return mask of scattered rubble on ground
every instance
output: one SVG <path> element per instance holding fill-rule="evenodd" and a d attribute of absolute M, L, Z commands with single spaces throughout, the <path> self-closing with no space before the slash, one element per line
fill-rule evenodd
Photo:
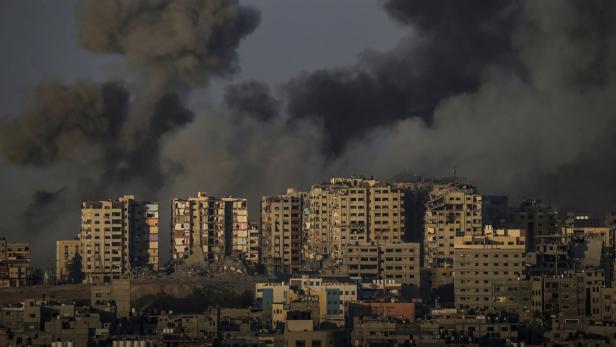
<path fill-rule="evenodd" d="M 258 275 L 257 265 L 236 254 L 229 255 L 214 263 L 207 263 L 196 254 L 187 259 L 182 263 L 175 266 L 173 274 L 171 274 L 172 278 L 180 279 L 202 277 L 213 277 L 225 274 L 232 274 L 246 276 L 246 275 L 251 276 Z"/>

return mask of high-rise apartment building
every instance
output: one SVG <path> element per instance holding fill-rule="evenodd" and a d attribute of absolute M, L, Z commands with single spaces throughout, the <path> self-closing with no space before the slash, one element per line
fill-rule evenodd
<path fill-rule="evenodd" d="M 137 201 L 134 196 L 128 195 L 115 200 L 91 201 L 81 203 L 81 227 L 79 235 L 82 263 L 82 268 L 88 282 L 104 282 L 122 277 L 121 275 L 141 267 L 146 267 L 158 271 L 158 205 L 154 203 Z"/>
<path fill-rule="evenodd" d="M 310 214 L 307 238 L 314 243 L 306 256 L 318 259 L 330 260 L 334 264 L 340 263 L 344 255 L 344 251 L 347 245 L 356 243 L 376 241 L 383 242 L 391 242 L 400 241 L 405 233 L 405 223 L 404 192 L 400 189 L 373 179 L 353 178 L 332 178 L 329 183 L 314 185 L 309 192 L 309 206 Z"/>
<path fill-rule="evenodd" d="M 600 320 L 602 315 L 602 290 L 605 286 L 605 275 L 603 269 L 597 268 L 589 268 L 585 269 L 567 270 L 557 274 L 547 274 L 533 275 L 531 278 L 531 290 L 532 310 L 547 315 L 560 316 L 564 318 L 571 318 L 578 319 L 584 317 L 596 320 Z"/>
<path fill-rule="evenodd" d="M 288 189 L 286 194 L 274 196 L 264 196 L 261 201 L 261 236 L 262 258 L 268 270 L 273 273 L 288 272 L 293 272 L 299 270 L 302 264 L 302 241 L 304 230 L 304 210 L 306 198 L 306 193 L 297 191 L 293 189 Z"/>
<path fill-rule="evenodd" d="M 224 216 L 225 254 L 230 255 L 234 253 L 249 254 L 249 236 L 248 231 L 249 229 L 247 203 L 247 199 L 241 198 L 224 197 L 220 199 L 220 202 L 218 203 L 219 213 Z"/>
<path fill-rule="evenodd" d="M 214 197 L 200 191 L 197 196 L 183 199 L 174 199 L 172 203 L 171 238 L 171 260 L 178 262 L 193 255 L 204 260 L 209 263 L 215 263 L 221 261 L 225 255 L 229 255 L 235 252 L 247 254 L 249 250 L 247 199 L 227 197 L 222 198 Z"/>
<path fill-rule="evenodd" d="M 464 236 L 481 235 L 482 229 L 482 197 L 473 186 L 455 183 L 435 185 L 429 195 L 424 218 L 425 233 L 424 238 L 424 266 L 428 268 L 435 267 L 449 267 L 453 265 L 455 236 Z"/>
<path fill-rule="evenodd" d="M 516 302 L 517 290 L 521 287 L 519 283 L 522 273 L 525 267 L 525 232 L 520 229 L 494 229 L 488 226 L 484 236 L 470 235 L 456 237 L 454 242 L 455 250 L 454 280 L 455 300 L 456 307 L 462 309 L 493 310 L 498 307 L 505 308 L 509 302 Z"/>
<path fill-rule="evenodd" d="M 514 226 L 525 229 L 527 237 L 527 251 L 531 252 L 535 251 L 536 245 L 542 242 L 543 237 L 549 237 L 560 233 L 559 226 L 559 215 L 556 209 L 538 200 L 525 200 L 517 207 L 511 209 L 511 218 Z"/>
<path fill-rule="evenodd" d="M 74 261 L 76 260 L 76 256 L 79 255 L 80 257 L 80 245 L 81 243 L 79 239 L 74 240 L 60 240 L 56 241 L 56 278 L 61 281 L 66 279 L 69 275 L 72 266 Z"/>

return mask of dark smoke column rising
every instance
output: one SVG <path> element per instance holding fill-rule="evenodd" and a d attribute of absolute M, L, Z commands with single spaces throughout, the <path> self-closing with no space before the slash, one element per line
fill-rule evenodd
<path fill-rule="evenodd" d="M 183 105 L 191 89 L 204 86 L 211 76 L 229 76 L 237 70 L 237 48 L 241 39 L 252 32 L 258 26 L 260 15 L 254 9 L 240 6 L 237 0 L 188 0 L 184 1 L 148 0 L 85 0 L 80 2 L 76 10 L 78 40 L 81 47 L 95 53 L 120 55 L 124 57 L 123 70 L 127 72 L 127 81 L 104 82 L 80 81 L 69 85 L 59 82 L 43 82 L 22 116 L 0 122 L 0 152 L 8 164 L 37 173 L 23 184 L 32 190 L 33 201 L 10 202 L 24 206 L 20 219 L 5 218 L 24 221 L 10 226 L 16 232 L 24 229 L 38 238 L 31 240 L 37 253 L 45 245 L 51 252 L 50 241 L 71 236 L 77 231 L 79 220 L 74 213 L 82 199 L 101 199 L 127 193 L 134 193 L 145 199 L 157 199 L 158 190 L 173 177 L 161 167 L 161 143 L 193 120 L 194 114 Z M 23 190 L 13 194 L 23 198 Z M 47 195 L 54 199 L 39 199 Z"/>

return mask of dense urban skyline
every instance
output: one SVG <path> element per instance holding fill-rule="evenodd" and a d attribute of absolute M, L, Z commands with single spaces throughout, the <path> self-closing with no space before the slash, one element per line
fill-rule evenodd
<path fill-rule="evenodd" d="M 180 3 L 160 8 L 141 0 L 117 7 L 92 1 L 71 1 L 53 5 L 34 2 L 10 1 L 2 3 L 3 46 L 12 48 L 3 57 L 1 98 L 5 104 L 0 129 L 3 235 L 25 235 L 37 252 L 56 237 L 70 237 L 78 226 L 78 216 L 71 207 L 86 199 L 102 199 L 128 193 L 165 204 L 173 198 L 197 191 L 248 197 L 252 201 L 292 186 L 303 189 L 330 176 L 360 174 L 388 179 L 404 173 L 446 177 L 454 168 L 487 193 L 506 194 L 516 199 L 531 195 L 562 208 L 604 213 L 614 207 L 613 160 L 614 28 L 611 20 L 615 6 L 608 1 L 494 1 L 488 5 L 478 2 L 412 2 L 391 0 L 386 1 L 283 3 L 279 1 Z M 204 16 L 192 24 L 185 19 L 191 6 Z M 228 9 L 210 17 L 218 6 Z M 153 23 L 147 18 L 164 18 Z M 113 21 L 119 15 L 125 22 Z"/>

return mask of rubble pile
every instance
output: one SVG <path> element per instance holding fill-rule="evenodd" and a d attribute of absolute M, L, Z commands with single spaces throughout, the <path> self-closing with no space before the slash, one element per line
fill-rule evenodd
<path fill-rule="evenodd" d="M 257 274 L 257 268 L 255 264 L 241 256 L 236 254 L 228 255 L 217 262 L 212 263 L 208 263 L 202 258 L 194 257 L 190 257 L 180 264 L 176 265 L 172 276 L 179 278 L 210 277 L 214 277 L 221 274 L 226 274 L 247 275 L 252 276 Z"/>

